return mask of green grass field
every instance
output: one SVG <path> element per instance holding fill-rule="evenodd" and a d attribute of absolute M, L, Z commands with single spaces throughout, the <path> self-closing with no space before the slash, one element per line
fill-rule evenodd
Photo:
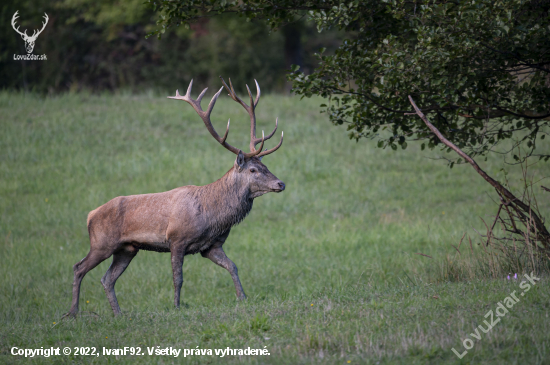
<path fill-rule="evenodd" d="M 218 179 L 232 166 L 235 156 L 217 144 L 188 104 L 152 95 L 69 95 L 47 98 L 3 92 L 0 101 L 0 363 L 148 363 L 369 364 L 550 364 L 550 298 L 546 276 L 530 290 L 490 332 L 486 333 L 460 361 L 451 350 L 464 351 L 462 342 L 484 319 L 484 315 L 513 291 L 521 292 L 518 282 L 480 277 L 472 280 L 450 281 L 445 276 L 446 269 L 458 255 L 451 245 L 457 245 L 465 231 L 478 243 L 474 229 L 485 230 L 479 217 L 488 218 L 496 212 L 493 190 L 468 166 L 463 165 L 450 169 L 440 160 L 429 159 L 440 152 L 421 152 L 418 144 L 410 143 L 406 151 L 377 150 L 375 141 L 350 142 L 343 127 L 333 127 L 318 110 L 319 100 L 264 96 L 257 110 L 259 129 L 272 130 L 277 115 L 286 140 L 280 150 L 263 161 L 287 186 L 286 191 L 257 198 L 249 218 L 233 229 L 223 249 L 237 265 L 248 300 L 237 303 L 229 273 L 199 255 L 185 257 L 181 310 L 174 309 L 170 255 L 141 251 L 116 284 L 117 296 L 125 316 L 114 318 L 100 282 L 111 261 L 107 260 L 84 277 L 81 293 L 81 315 L 75 320 L 59 320 L 70 306 L 73 275 L 72 266 L 87 254 L 89 245 L 86 222 L 87 212 L 117 196 L 165 191 L 183 185 L 205 185 Z M 258 348 L 269 350 L 270 356 L 146 356 L 63 356 L 28 358 L 10 355 L 12 348 L 73 347 L 119 348 L 130 346 L 185 349 Z M 223 94 L 212 113 L 216 128 L 222 132 L 229 116 L 232 120 L 228 142 L 243 149 L 248 145 L 248 117 L 237 104 Z M 492 157 L 480 165 L 495 177 L 502 178 L 502 157 Z M 550 163 L 531 167 L 537 178 L 550 175 Z M 538 201 L 547 217 L 550 213 L 549 194 L 541 192 Z M 520 182 L 517 169 L 509 167 L 509 180 Z"/>

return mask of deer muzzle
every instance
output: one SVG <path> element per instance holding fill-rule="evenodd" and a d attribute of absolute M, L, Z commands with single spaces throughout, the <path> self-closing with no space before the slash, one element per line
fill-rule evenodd
<path fill-rule="evenodd" d="M 274 192 L 280 192 L 284 191 L 286 186 L 285 183 L 279 180 L 276 182 L 275 183 L 273 188 Z"/>

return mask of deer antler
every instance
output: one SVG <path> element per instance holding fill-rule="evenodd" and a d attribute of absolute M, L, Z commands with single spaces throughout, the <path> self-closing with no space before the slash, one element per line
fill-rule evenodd
<path fill-rule="evenodd" d="M 49 20 L 49 18 L 47 14 L 44 15 L 45 22 L 41 23 L 44 25 L 40 31 L 34 30 L 34 31 L 32 36 L 28 36 L 26 32 L 28 31 L 26 29 L 23 33 L 19 31 L 19 25 L 16 29 L 16 21 L 18 18 L 18 11 L 16 11 L 12 18 L 11 24 L 12 24 L 13 29 L 23 37 L 26 39 L 36 39 L 42 32 L 45 28 Z"/>
<path fill-rule="evenodd" d="M 42 32 L 45 28 L 48 22 L 49 18 L 47 14 L 45 13 L 44 17 L 45 19 L 45 24 L 44 22 L 42 23 L 43 25 L 42 29 L 40 31 L 34 30 L 33 35 L 29 38 L 37 38 Z"/>
<path fill-rule="evenodd" d="M 28 36 L 26 33 L 26 29 L 24 33 L 20 32 L 19 29 L 19 25 L 16 29 L 16 21 L 19 16 L 18 15 L 18 11 L 16 11 L 12 18 L 12 19 L 11 23 L 14 30 L 19 34 L 24 37 L 28 38 Z"/>
<path fill-rule="evenodd" d="M 229 130 L 230 120 L 228 122 L 227 126 L 226 131 L 223 137 L 220 137 L 214 128 L 212 124 L 210 119 L 210 115 L 217 99 L 223 89 L 223 87 L 214 95 L 210 102 L 206 111 L 203 111 L 200 104 L 203 97 L 208 88 L 205 88 L 200 94 L 196 100 L 191 98 L 191 93 L 193 82 L 191 79 L 187 92 L 184 96 L 181 96 L 177 89 L 175 97 L 168 97 L 168 98 L 185 101 L 191 105 L 203 121 L 206 127 L 212 136 L 224 147 L 230 151 L 238 155 L 240 150 L 237 148 L 230 145 L 226 142 L 227 135 Z"/>
<path fill-rule="evenodd" d="M 229 80 L 230 87 L 225 83 L 224 79 L 220 76 L 223 84 L 229 93 L 229 95 L 233 100 L 237 102 L 248 112 L 251 121 L 250 150 L 251 152 L 246 155 L 261 157 L 273 153 L 282 145 L 283 139 L 283 133 L 279 144 L 273 148 L 262 152 L 264 141 L 270 139 L 276 131 L 278 126 L 278 117 L 276 120 L 276 125 L 274 129 L 271 133 L 264 137 L 263 130 L 262 133 L 262 138 L 256 138 L 256 122 L 255 109 L 259 101 L 261 93 L 260 88 L 256 80 L 255 81 L 257 92 L 256 99 L 253 100 L 249 87 L 246 85 L 250 100 L 250 106 L 243 102 L 236 94 L 230 79 Z M 261 143 L 260 149 L 256 149 L 257 143 Z"/>

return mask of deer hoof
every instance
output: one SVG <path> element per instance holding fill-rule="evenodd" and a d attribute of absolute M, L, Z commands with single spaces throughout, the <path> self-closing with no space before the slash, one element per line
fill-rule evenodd
<path fill-rule="evenodd" d="M 67 312 L 69 313 L 65 313 L 61 318 L 61 320 L 66 319 L 66 318 L 69 319 L 75 319 L 77 315 L 77 313 L 75 312 Z"/>

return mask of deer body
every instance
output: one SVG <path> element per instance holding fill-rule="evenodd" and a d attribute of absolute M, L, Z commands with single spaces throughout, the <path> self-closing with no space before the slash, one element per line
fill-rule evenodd
<path fill-rule="evenodd" d="M 212 240 L 218 237 L 243 220 L 251 210 L 253 201 L 246 186 L 239 186 L 232 168 L 222 179 L 205 186 L 186 186 L 177 188 L 167 192 L 117 197 L 89 213 L 88 220 L 89 235 L 99 235 L 109 232 L 109 239 L 119 250 L 124 245 L 130 244 L 138 249 L 150 251 L 170 252 L 170 242 L 186 242 L 185 254 L 194 254 L 208 249 L 212 244 Z"/>
<path fill-rule="evenodd" d="M 90 253 L 74 266 L 73 299 L 71 309 L 67 315 L 73 316 L 77 315 L 81 281 L 85 274 L 107 258 L 113 255 L 113 262 L 101 281 L 115 315 L 121 313 L 114 290 L 115 282 L 140 250 L 163 252 L 170 252 L 174 284 L 174 305 L 179 308 L 182 282 L 182 266 L 184 256 L 198 253 L 228 270 L 233 280 L 238 299 L 246 298 L 239 279 L 236 266 L 225 254 L 222 248 L 232 227 L 242 221 L 252 209 L 253 199 L 269 192 L 282 192 L 286 185 L 273 175 L 261 161 L 262 156 L 274 152 L 283 143 L 268 151 L 256 150 L 253 146 L 250 153 L 245 154 L 226 143 L 227 131 L 222 142 L 213 127 L 208 130 L 226 148 L 237 154 L 234 166 L 219 180 L 204 186 L 186 186 L 160 193 L 116 197 L 89 213 L 87 222 L 90 239 Z M 209 116 L 214 104 L 222 89 L 214 96 L 206 113 L 201 110 L 200 101 L 204 91 L 197 101 L 189 98 L 192 83 L 186 96 L 182 98 L 176 91 L 176 97 L 189 102 L 201 116 L 207 127 L 211 126 Z M 231 89 L 226 85 L 231 97 L 245 106 L 251 117 L 251 125 L 255 126 L 254 110 L 259 98 L 259 86 L 256 101 L 249 107 L 236 96 L 231 85 Z M 251 144 L 262 143 L 274 134 L 275 130 L 268 137 L 258 138 L 252 137 Z"/>

